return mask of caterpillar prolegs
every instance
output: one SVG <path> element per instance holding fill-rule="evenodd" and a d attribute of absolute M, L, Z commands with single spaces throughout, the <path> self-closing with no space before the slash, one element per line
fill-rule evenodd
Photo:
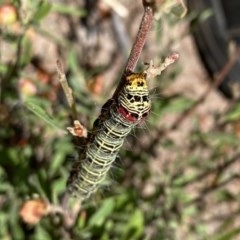
<path fill-rule="evenodd" d="M 111 99 L 103 106 L 99 117 L 94 123 L 93 129 L 86 141 L 86 145 L 73 166 L 67 183 L 69 191 L 83 200 L 89 197 L 92 193 L 96 191 L 101 183 L 105 178 L 120 149 L 124 142 L 125 138 L 136 125 L 147 117 L 151 108 L 151 101 L 149 97 L 149 92 L 146 81 L 146 74 L 144 73 L 132 73 L 127 76 L 124 84 L 120 91 L 116 100 Z"/>

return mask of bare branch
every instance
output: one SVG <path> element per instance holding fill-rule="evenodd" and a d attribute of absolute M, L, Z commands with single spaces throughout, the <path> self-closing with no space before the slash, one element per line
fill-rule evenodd
<path fill-rule="evenodd" d="M 74 127 L 68 127 L 67 130 L 73 135 L 79 137 L 87 137 L 87 130 L 77 119 L 78 114 L 77 113 L 76 106 L 72 93 L 72 89 L 69 87 L 66 76 L 63 69 L 63 66 L 60 60 L 57 60 L 56 64 L 57 66 L 58 78 L 64 91 L 68 103 L 72 111 L 72 116 L 74 120 Z"/>
<path fill-rule="evenodd" d="M 148 68 L 144 71 L 147 75 L 147 78 L 153 78 L 161 74 L 161 72 L 167 68 L 170 65 L 174 63 L 179 59 L 179 54 L 177 53 L 173 53 L 166 57 L 162 63 L 159 67 L 157 67 L 153 65 L 153 61 L 150 61 Z"/>
<path fill-rule="evenodd" d="M 136 65 L 140 55 L 143 47 L 146 41 L 147 36 L 152 26 L 154 13 L 154 7 L 153 3 L 147 3 L 147 1 L 143 1 L 144 7 L 145 8 L 144 13 L 138 32 L 134 43 L 129 57 L 126 64 L 125 69 L 117 88 L 114 93 L 112 98 L 114 99 L 117 98 L 118 94 L 122 87 L 125 81 L 125 78 L 126 74 L 133 71 Z"/>

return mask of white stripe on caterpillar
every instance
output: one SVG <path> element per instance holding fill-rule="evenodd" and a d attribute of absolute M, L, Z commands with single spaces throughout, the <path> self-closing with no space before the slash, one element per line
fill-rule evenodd
<path fill-rule="evenodd" d="M 119 94 L 116 100 L 111 99 L 103 106 L 99 117 L 94 123 L 93 129 L 86 140 L 86 146 L 81 153 L 79 151 L 79 158 L 73 165 L 67 185 L 69 191 L 83 200 L 87 198 L 98 189 L 99 186 L 105 178 L 107 173 L 115 160 L 119 150 L 123 144 L 125 138 L 136 125 L 147 117 L 151 108 L 151 102 L 149 96 L 149 92 L 146 81 L 146 73 L 132 73 L 126 77 L 126 81 Z"/>

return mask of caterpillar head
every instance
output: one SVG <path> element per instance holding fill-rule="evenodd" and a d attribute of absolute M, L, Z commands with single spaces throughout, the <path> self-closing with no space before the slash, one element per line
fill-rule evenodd
<path fill-rule="evenodd" d="M 118 100 L 118 110 L 121 115 L 127 120 L 131 122 L 134 122 L 139 121 L 146 118 L 148 115 L 151 108 L 151 101 L 149 97 L 149 93 L 146 81 L 146 74 L 144 73 L 132 73 L 132 74 L 126 77 L 126 81 L 119 95 Z"/>

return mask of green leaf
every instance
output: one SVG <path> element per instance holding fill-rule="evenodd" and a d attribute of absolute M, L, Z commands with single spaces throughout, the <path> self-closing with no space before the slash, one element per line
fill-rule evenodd
<path fill-rule="evenodd" d="M 186 217 L 190 217 L 195 215 L 198 214 L 198 211 L 196 207 L 197 206 L 191 205 L 189 206 L 185 208 L 184 208 L 183 212 L 183 216 Z"/>
<path fill-rule="evenodd" d="M 153 107 L 153 111 L 157 113 L 158 114 L 175 113 L 179 113 L 187 109 L 192 106 L 193 102 L 193 101 L 184 97 L 174 97 L 176 98 L 166 99 L 162 99 L 162 100 L 155 103 L 154 103 Z"/>
<path fill-rule="evenodd" d="M 223 233 L 220 237 L 214 238 L 214 240 L 229 240 L 236 239 L 238 238 L 234 238 L 238 236 L 239 238 L 240 234 L 240 228 L 236 228 L 234 229 L 233 229 L 227 232 Z"/>
<path fill-rule="evenodd" d="M 86 11 L 83 11 L 85 10 L 80 8 L 78 9 L 74 8 L 76 7 L 66 6 L 66 4 L 54 3 L 52 6 L 52 11 L 53 11 L 64 14 L 72 15 L 76 16 L 81 17 L 86 15 Z"/>
<path fill-rule="evenodd" d="M 0 63 L 0 74 L 3 75 L 7 73 L 8 67 L 6 64 Z"/>
<path fill-rule="evenodd" d="M 166 111 L 171 112 L 181 112 L 185 110 L 191 106 L 193 102 L 192 100 L 182 97 L 181 97 L 179 98 L 178 98 L 170 102 L 169 106 L 167 107 Z"/>
<path fill-rule="evenodd" d="M 0 236 L 7 235 L 7 225 L 8 227 L 7 223 L 9 219 L 9 218 L 8 214 L 6 214 L 2 211 L 1 210 L 0 221 L 0 225 L 1 227 L 0 232 Z"/>
<path fill-rule="evenodd" d="M 233 146 L 237 144 L 239 140 L 235 135 L 227 133 L 219 133 L 215 132 L 214 134 L 213 132 L 207 135 L 208 139 L 212 142 L 210 143 L 215 147 L 224 146 L 228 145 Z"/>
<path fill-rule="evenodd" d="M 51 197 L 51 201 L 55 204 L 59 204 L 59 195 L 65 191 L 66 189 L 66 178 L 60 177 L 62 178 L 60 178 L 56 180 L 55 179 L 53 183 L 52 181 L 51 188 L 52 192 Z"/>
<path fill-rule="evenodd" d="M 181 187 L 185 184 L 189 183 L 195 179 L 196 177 L 196 173 L 189 173 L 187 174 L 182 174 L 178 176 L 180 177 L 174 178 L 174 179 L 172 183 L 173 186 L 176 187 Z"/>
<path fill-rule="evenodd" d="M 109 198 L 104 201 L 102 205 L 96 213 L 91 217 L 89 221 L 89 225 L 90 227 L 97 226 L 99 227 L 103 225 L 107 217 L 113 212 L 115 204 L 115 202 L 113 198 Z"/>
<path fill-rule="evenodd" d="M 53 175 L 56 171 L 57 173 L 62 166 L 64 161 L 67 155 L 69 154 L 73 155 L 74 151 L 74 147 L 71 143 L 70 140 L 71 139 L 67 136 L 57 141 L 54 145 L 54 150 L 55 154 L 54 154 L 50 163 L 49 169 L 48 171 L 50 175 Z"/>
<path fill-rule="evenodd" d="M 28 36 L 26 35 L 25 34 L 22 40 L 22 51 L 20 57 L 20 63 L 22 67 L 26 66 L 30 61 L 32 58 L 32 43 L 30 41 Z"/>
<path fill-rule="evenodd" d="M 187 11 L 187 7 L 185 6 L 184 2 L 180 0 L 176 0 L 174 5 L 173 6 L 171 10 L 171 13 L 180 18 L 182 18 L 186 15 Z"/>
<path fill-rule="evenodd" d="M 232 110 L 231 112 L 227 113 L 224 117 L 224 121 L 234 121 L 239 120 L 240 116 L 240 104 L 238 103 Z"/>
<path fill-rule="evenodd" d="M 203 13 L 202 11 L 198 17 L 198 24 L 204 22 L 208 19 L 214 14 L 212 10 L 213 9 L 207 9 L 203 11 Z"/>
<path fill-rule="evenodd" d="M 49 233 L 48 231 L 47 233 L 47 229 L 40 225 L 37 225 L 36 229 L 35 227 L 35 238 L 33 239 L 38 239 L 51 240 L 53 239 Z"/>
<path fill-rule="evenodd" d="M 143 231 L 144 227 L 144 216 L 142 211 L 138 209 L 136 209 L 132 214 L 130 217 L 126 226 L 125 232 L 122 238 L 122 239 L 126 239 L 130 240 L 139 239 Z"/>
<path fill-rule="evenodd" d="M 38 9 L 35 14 L 34 17 L 34 22 L 38 22 L 46 16 L 50 11 L 52 6 L 49 2 L 45 1 L 43 1 L 39 4 Z"/>
<path fill-rule="evenodd" d="M 57 128 L 59 130 L 63 131 L 58 125 L 54 119 L 48 115 L 46 111 L 39 105 L 40 101 L 37 101 L 33 99 L 29 100 L 26 100 L 24 103 L 28 109 L 43 120 L 49 125 L 52 127 Z"/>

